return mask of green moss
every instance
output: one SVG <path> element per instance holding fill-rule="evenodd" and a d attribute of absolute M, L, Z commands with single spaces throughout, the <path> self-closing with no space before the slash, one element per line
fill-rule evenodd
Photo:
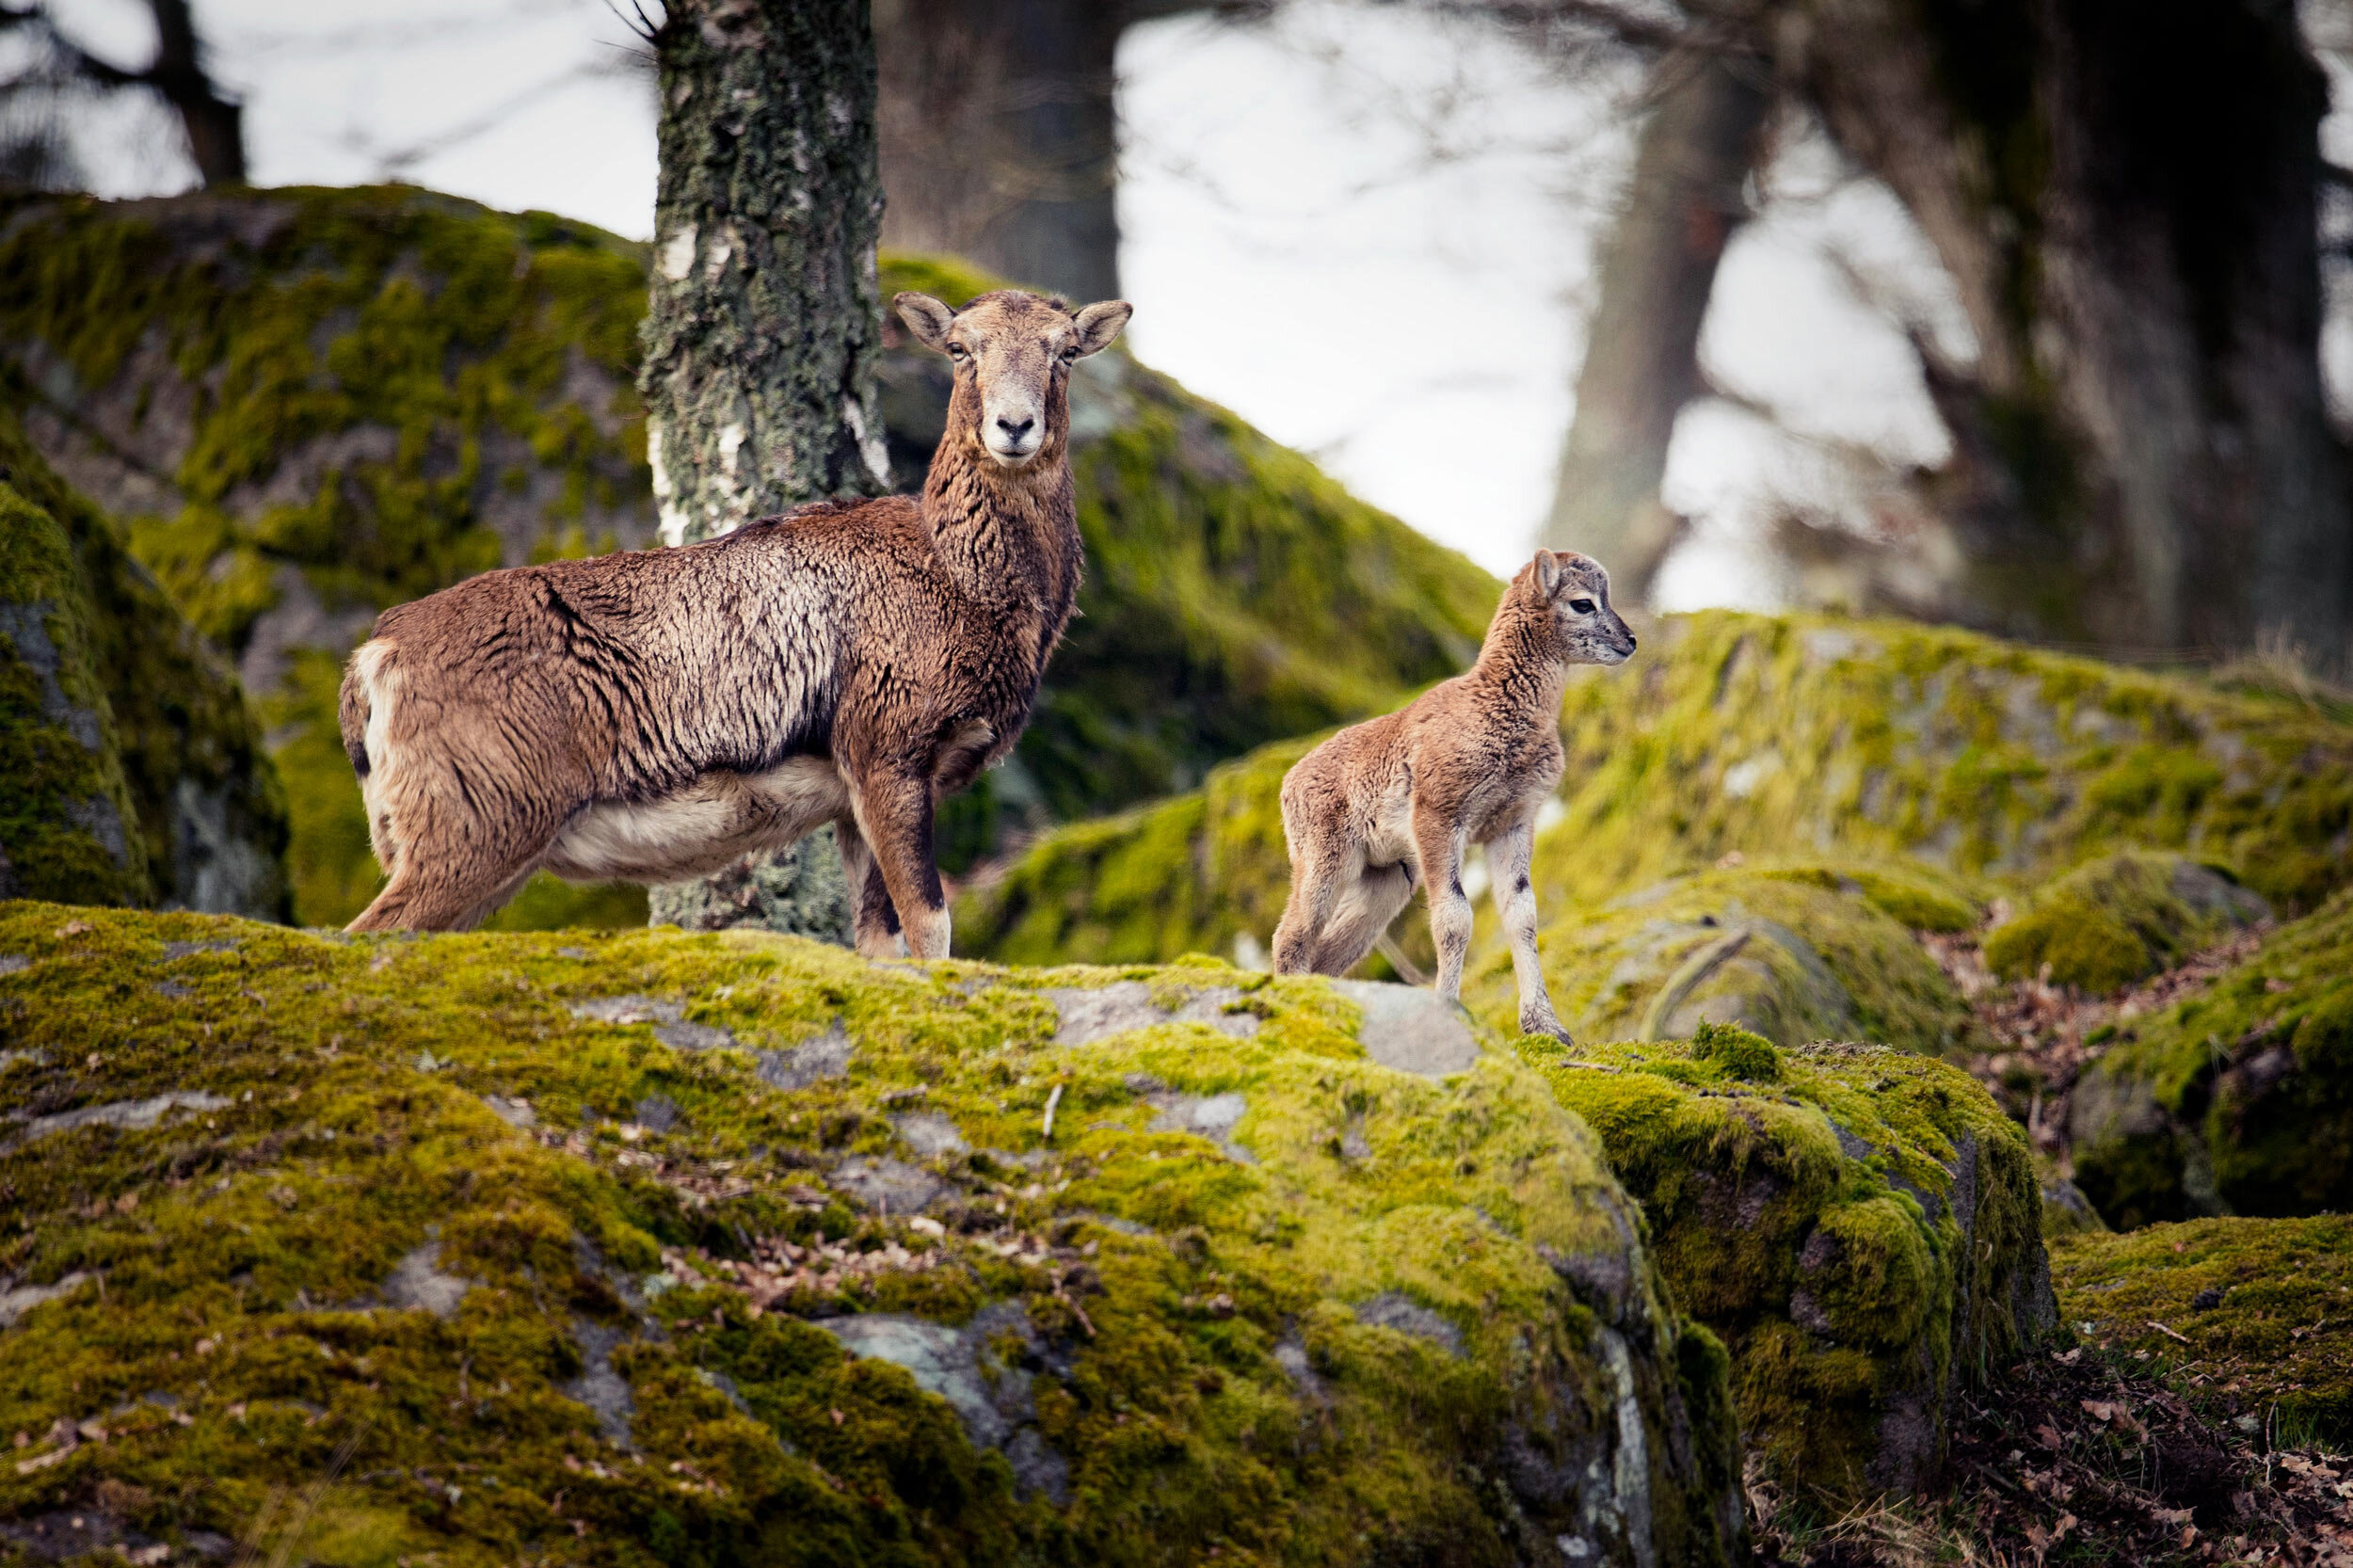
<path fill-rule="evenodd" d="M 1593 1140 L 1508 1052 L 1438 1083 L 1368 1061 L 1352 1007 L 1320 981 L 1270 981 L 1227 969 L 1005 971 L 972 965 L 878 966 L 807 941 L 653 932 L 346 940 L 226 920 L 0 904 L 8 1094 L 41 1115 L 117 1107 L 120 1125 L 19 1124 L 0 1145 L 15 1222 L 0 1247 L 10 1287 L 64 1288 L 0 1334 L 0 1431 L 26 1431 L 18 1464 L 59 1451 L 58 1420 L 104 1428 L 54 1463 L 0 1470 L 0 1518 L 18 1523 L 71 1505 L 169 1540 L 204 1528 L 291 1560 L 898 1563 L 1526 1561 L 1644 1490 L 1659 1564 L 1728 1562 L 1738 1526 L 1721 1356 L 1669 1311 Z M 974 1444 L 958 1412 L 888 1359 L 846 1359 L 834 1332 L 894 1313 L 902 1334 L 947 1334 L 986 1311 L 998 1383 L 963 1385 L 1025 1433 L 1002 1449 Z M 1167 1002 L 1225 985 L 1252 1032 L 1153 1019 L 1080 1048 L 1055 1046 L 1059 987 L 1125 981 Z M 857 1196 L 883 1164 L 937 1191 L 923 1213 Z M 628 1398 L 626 1443 L 581 1400 L 593 1387 Z M 1207 1134 L 1181 1109 L 1224 1095 L 1241 1117 Z M 1041 1454 L 1067 1465 L 1066 1501 L 1037 1488 Z M 445 1317 L 412 1304 L 435 1273 L 451 1282 Z M 1604 1528 L 1594 1560 L 1632 1562 L 1639 1549 Z M 120 1110 L 166 1094 L 204 1096 L 133 1118 Z M 1618 1434 L 1640 1423 L 1644 1464 Z"/>
<path fill-rule="evenodd" d="M 1711 872 L 1642 889 L 1598 915 L 1561 909 L 1538 940 L 1554 1003 L 1578 1038 L 1682 1038 L 1707 1023 L 1735 1024 L 1785 1047 L 1821 1038 L 1865 1038 L 1913 1050 L 1943 1053 L 1973 1041 L 1976 1028 L 1963 1000 L 1904 928 L 1840 878 L 1814 867 L 1789 866 Z M 1469 1006 L 1502 1029 L 1517 1016 L 1509 950 L 1490 910 L 1482 914 L 1464 994 Z"/>
<path fill-rule="evenodd" d="M 48 521 L 69 549 L 72 588 L 56 600 L 93 690 L 71 703 L 92 716 L 123 792 L 110 806 L 122 834 L 121 849 L 105 851 L 111 871 L 85 858 L 55 872 L 56 894 L 88 902 L 156 902 L 282 919 L 287 902 L 281 857 L 286 840 L 285 805 L 235 677 L 172 606 L 151 575 L 129 552 L 119 529 L 39 457 L 0 399 L 0 482 Z M 51 532 L 17 513 L 0 544 L 55 561 Z"/>
<path fill-rule="evenodd" d="M 91 659 L 91 608 L 69 538 L 57 521 L 0 483 L 0 888 L 35 896 L 105 904 L 143 904 L 150 896 L 147 863 L 126 840 L 136 830 L 136 815 L 125 783 L 110 705 Z"/>
<path fill-rule="evenodd" d="M 2226 873 L 2178 856 L 2126 851 L 2097 859 L 2036 890 L 2017 914 L 1987 934 L 1982 948 L 1987 968 L 2004 979 L 2037 976 L 2047 964 L 2051 982 L 2095 993 L 2108 993 L 2159 971 L 2233 929 L 2269 913 L 2262 902 L 2244 894 Z"/>
<path fill-rule="evenodd" d="M 2054 1277 L 2064 1320 L 2102 1344 L 2148 1358 L 2186 1397 L 2222 1416 L 2254 1421 L 2281 1448 L 2316 1443 L 2338 1448 L 2353 1438 L 2353 1218 L 2327 1216 L 2308 1219 L 2209 1219 L 2153 1225 L 2125 1234 L 2075 1236 L 2052 1246 Z"/>
<path fill-rule="evenodd" d="M 1835 1508 L 1877 1488 L 1910 1488 L 1932 1477 L 1943 1448 L 1943 1402 L 1953 1377 L 1979 1378 L 2049 1323 L 2037 1181 L 2025 1136 L 1967 1075 L 1940 1062 L 1881 1048 L 1823 1043 L 1779 1050 L 1752 1034 L 1710 1026 L 1699 1040 L 1568 1048 L 1532 1036 L 1518 1048 L 1600 1138 L 1613 1170 L 1641 1201 L 1661 1267 L 1677 1302 L 1728 1347 L 1744 1437 L 1784 1482 Z"/>
<path fill-rule="evenodd" d="M 2125 1227 L 2208 1211 L 2285 1216 L 2353 1208 L 2353 895 L 2342 895 L 2313 915 L 2280 928 L 2253 956 L 2223 972 L 2203 989 L 2157 1014 L 2120 1021 L 2101 1058 L 2087 1068 L 2071 1096 L 2070 1129 L 2077 1181 L 2110 1222 Z"/>

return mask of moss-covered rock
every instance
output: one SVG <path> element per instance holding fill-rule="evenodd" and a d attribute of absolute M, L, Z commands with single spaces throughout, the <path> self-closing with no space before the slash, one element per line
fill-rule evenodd
<path fill-rule="evenodd" d="M 0 408 L 0 889 L 88 903 L 149 904 L 283 918 L 287 910 L 285 806 L 235 680 L 130 554 L 113 526 L 56 477 Z"/>
<path fill-rule="evenodd" d="M 1014 964 L 1160 962 L 1189 952 L 1263 954 L 1288 895 L 1289 872 L 1283 845 L 1279 793 L 1283 775 L 1321 738 L 1311 736 L 1271 744 L 1212 770 L 1198 790 L 1121 813 L 1070 825 L 1043 836 L 1019 857 L 963 888 L 953 910 L 957 950 Z"/>
<path fill-rule="evenodd" d="M 2179 855 L 2121 851 L 2092 861 L 2033 891 L 2017 913 L 1986 934 L 1982 946 L 1985 964 L 1994 975 L 2012 980 L 2035 977 L 2047 966 L 2050 982 L 2095 993 L 2109 993 L 2157 972 L 2235 929 L 2270 917 L 2268 904 L 2237 885 L 2228 872 Z"/>
<path fill-rule="evenodd" d="M 1626 896 L 1599 915 L 1563 912 L 1540 933 L 1540 950 L 1555 1005 L 1577 1039 L 1686 1039 L 1705 1022 L 1736 1024 L 1784 1046 L 1823 1039 L 1863 1039 L 1931 1053 L 1956 1050 L 1974 1038 L 1973 1018 L 1963 999 L 1886 905 L 1915 914 L 1935 890 L 1899 870 L 1791 863 L 1716 871 L 1669 881 Z M 1502 1030 L 1512 1031 L 1517 1016 L 1510 953 L 1494 933 L 1466 976 L 1465 1001 Z"/>
<path fill-rule="evenodd" d="M 2353 892 L 2268 936 L 2259 950 L 2201 991 L 2160 1012 L 2120 1021 L 2071 1094 L 2068 1128 L 2076 1181 L 2111 1223 L 2125 1228 L 2199 1214 L 2293 1215 L 2353 1208 Z"/>
<path fill-rule="evenodd" d="M 1518 1049 L 1600 1138 L 1613 1170 L 1641 1202 L 1673 1297 L 1727 1345 L 1744 1436 L 1783 1484 L 1835 1506 L 1876 1489 L 1917 1490 L 1934 1479 L 1944 1452 L 1945 1402 L 1958 1380 L 1981 1377 L 2054 1323 L 2048 1270 L 2041 1240 L 2041 1196 L 2025 1136 L 1959 1068 L 1884 1048 L 1823 1043 L 1785 1050 L 1734 1027 L 1709 1024 L 1694 1041 L 1609 1045 L 1575 1052 L 1533 1036 Z"/>
<path fill-rule="evenodd" d="M 145 858 L 131 852 L 131 824 L 136 824 L 105 693 L 96 675 L 89 646 L 91 611 L 70 542 L 58 523 L 5 485 L 0 485 L 0 893 L 120 904 L 146 903 L 150 892 Z"/>
<path fill-rule="evenodd" d="M 2353 1218 L 2333 1215 L 2300 1219 L 2217 1218 L 2152 1225 L 2123 1235 L 2079 1235 L 2051 1246 L 2054 1278 L 2064 1320 L 2102 1345 L 2144 1355 L 2190 1400 L 2266 1433 L 2276 1448 L 2323 1446 L 2339 1450 L 2353 1438 Z"/>
<path fill-rule="evenodd" d="M 0 1430 L 27 1434 L 0 1473 L 0 1534 L 80 1529 L 90 1547 L 168 1542 L 302 1560 L 910 1563 L 1725 1562 L 1741 1551 L 1723 1349 L 1668 1309 L 1637 1218 L 1589 1134 L 1531 1070 L 1415 993 L 1193 968 L 1045 972 L 879 964 L 793 938 L 640 933 L 339 940 L 219 919 L 120 913 L 0 904 L 0 1012 L 8 1034 L 0 1168 L 18 1224 L 0 1253 Z"/>
<path fill-rule="evenodd" d="M 1661 620 L 1629 666 L 1575 671 L 1562 716 L 1569 759 L 1560 799 L 1536 844 L 1540 906 L 1553 921 L 1742 855 L 1773 863 L 1817 856 L 1821 879 L 1849 885 L 1889 918 L 1918 931 L 1969 928 L 1989 893 L 2023 894 L 2097 856 L 2129 848 L 2189 855 L 2288 913 L 2312 906 L 2353 876 L 2353 725 L 2297 699 L 2073 658 L 1961 632 L 1897 623 L 1710 612 Z M 1194 946 L 1268 940 L 1288 872 L 1277 811 L 1230 813 L 1212 834 L 1199 802 L 1180 801 L 1041 838 L 998 884 L 968 896 L 968 924 L 1041 960 L 1065 932 L 1076 952 L 1115 931 L 1126 958 L 1165 958 Z M 1272 803 L 1301 743 L 1285 743 L 1235 763 L 1225 787 Z M 1115 906 L 1071 873 L 1081 861 L 1120 864 Z M 1195 911 L 1155 926 L 1137 910 Z M 1492 953 L 1499 935 L 1483 914 L 1479 943 Z"/>
<path fill-rule="evenodd" d="M 132 526 L 133 543 L 204 631 L 234 653 L 271 726 L 294 815 L 296 901 L 304 921 L 338 924 L 363 905 L 376 883 L 356 786 L 336 740 L 333 699 L 339 663 L 379 610 L 492 567 L 651 542 L 654 518 L 634 377 L 648 261 L 646 248 L 545 214 L 505 215 L 409 187 L 215 193 L 132 203 L 22 195 L 0 203 L 0 403 L 20 408 L 35 440 L 79 487 Z M 1074 470 L 1088 561 L 1080 609 L 1014 761 L 942 814 L 941 849 L 952 869 L 988 852 L 1010 825 L 1032 828 L 1194 786 L 1210 765 L 1271 740 L 1370 713 L 1468 662 L 1500 586 L 1474 565 L 1349 496 L 1306 461 L 1120 353 L 1086 360 L 1074 385 Z M 918 483 L 944 418 L 947 361 L 892 338 L 880 372 L 896 482 Z M 643 918 L 643 895 L 539 884 L 502 922 Z M 951 262 L 886 256 L 882 291 L 919 287 L 958 302 L 994 281 Z"/>

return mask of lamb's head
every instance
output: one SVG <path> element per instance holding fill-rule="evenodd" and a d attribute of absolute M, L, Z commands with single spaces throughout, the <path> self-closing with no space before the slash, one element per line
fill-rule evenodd
<path fill-rule="evenodd" d="M 1625 662 L 1636 651 L 1638 639 L 1610 604 L 1609 574 L 1597 561 L 1576 552 L 1556 552 L 1540 549 L 1529 566 L 1515 578 L 1515 584 L 1547 609 L 1560 654 L 1569 662 L 1612 665 Z"/>
<path fill-rule="evenodd" d="M 1075 312 L 1059 300 L 1007 289 L 980 296 L 956 312 L 925 294 L 907 292 L 895 296 L 894 306 L 916 338 L 954 362 L 954 389 L 949 418 L 949 439 L 977 443 L 997 464 L 1016 470 L 1030 465 L 1050 447 L 1058 456 L 1067 432 L 1067 379 L 1072 363 L 1111 345 L 1133 311 L 1128 302 L 1113 300 L 1089 305 Z"/>

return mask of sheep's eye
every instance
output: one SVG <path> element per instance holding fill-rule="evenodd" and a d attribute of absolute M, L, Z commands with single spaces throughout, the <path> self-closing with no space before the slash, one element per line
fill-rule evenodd
<path fill-rule="evenodd" d="M 1073 362 L 1079 356 L 1079 350 L 1076 344 L 1062 349 L 1058 358 L 1064 363 Z"/>
<path fill-rule="evenodd" d="M 962 360 L 968 358 L 968 352 L 964 344 L 950 344 L 947 350 L 952 360 Z"/>
<path fill-rule="evenodd" d="M 1592 600 L 1584 598 L 1578 598 L 1569 600 L 1569 609 L 1579 615 L 1591 615 L 1596 607 Z"/>

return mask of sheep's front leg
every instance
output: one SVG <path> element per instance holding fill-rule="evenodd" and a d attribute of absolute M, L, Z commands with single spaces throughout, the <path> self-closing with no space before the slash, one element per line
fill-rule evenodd
<path fill-rule="evenodd" d="M 1450 1002 L 1459 1002 L 1461 978 L 1473 928 L 1473 909 L 1461 883 L 1465 836 L 1456 813 L 1415 802 L 1413 829 L 1423 877 L 1439 967 L 1434 985 L 1437 995 Z"/>
<path fill-rule="evenodd" d="M 887 773 L 859 782 L 853 800 L 856 824 L 880 872 L 911 956 L 920 959 L 946 959 L 950 951 L 950 919 L 935 857 L 933 790 L 928 777 Z"/>
<path fill-rule="evenodd" d="M 1575 1044 L 1570 1034 L 1557 1018 L 1541 968 L 1537 939 L 1537 907 L 1531 881 L 1532 826 L 1524 822 L 1486 844 L 1495 904 L 1510 942 L 1519 999 L 1519 1028 L 1523 1034 L 1546 1034 L 1565 1044 Z"/>

